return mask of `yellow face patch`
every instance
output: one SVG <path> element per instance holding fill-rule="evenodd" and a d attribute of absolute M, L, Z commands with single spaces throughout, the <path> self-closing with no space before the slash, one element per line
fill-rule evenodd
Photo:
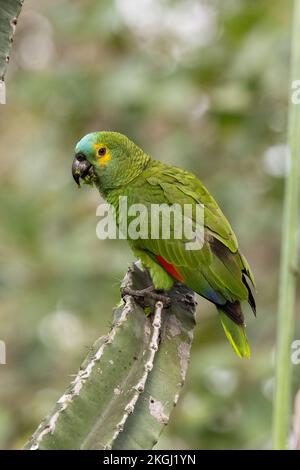
<path fill-rule="evenodd" d="M 111 159 L 111 153 L 105 144 L 101 143 L 96 143 L 98 144 L 94 144 L 95 154 L 97 160 L 100 166 L 106 166 L 107 164 Z M 105 152 L 104 150 L 105 148 Z M 102 150 L 102 154 L 101 152 Z"/>

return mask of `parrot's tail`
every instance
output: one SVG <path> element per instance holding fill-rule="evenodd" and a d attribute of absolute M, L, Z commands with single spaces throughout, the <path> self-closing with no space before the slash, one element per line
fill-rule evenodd
<path fill-rule="evenodd" d="M 240 357 L 250 358 L 250 349 L 245 332 L 245 328 L 242 324 L 237 324 L 229 318 L 227 313 L 223 311 L 220 307 L 217 307 L 224 330 L 227 337 L 236 354 Z"/>

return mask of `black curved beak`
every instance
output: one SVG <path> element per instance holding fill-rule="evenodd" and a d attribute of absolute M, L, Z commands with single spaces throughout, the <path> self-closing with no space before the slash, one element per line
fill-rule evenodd
<path fill-rule="evenodd" d="M 84 179 L 87 175 L 92 176 L 93 170 L 92 166 L 87 160 L 83 154 L 79 153 L 75 155 L 72 166 L 72 174 L 75 181 L 79 188 L 80 186 L 80 179 Z"/>

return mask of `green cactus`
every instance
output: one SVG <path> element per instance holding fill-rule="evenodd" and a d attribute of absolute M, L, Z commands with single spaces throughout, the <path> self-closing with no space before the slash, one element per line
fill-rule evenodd
<path fill-rule="evenodd" d="M 152 313 L 147 315 L 144 308 L 137 304 L 132 297 L 126 296 L 124 301 L 115 309 L 113 325 L 108 335 L 97 340 L 81 367 L 78 374 L 65 393 L 59 400 L 50 414 L 42 423 L 26 445 L 24 449 L 151 449 L 157 441 L 161 432 L 167 423 L 171 412 L 176 403 L 185 378 L 191 343 L 193 335 L 195 304 L 193 293 L 183 286 L 176 285 L 170 293 L 171 305 L 165 309 L 161 301 L 151 307 Z M 148 273 L 135 264 L 128 272 L 124 279 L 122 286 L 129 286 L 135 289 L 142 289 L 149 286 L 151 281 Z"/>
<path fill-rule="evenodd" d="M 10 56 L 10 51 L 17 22 L 19 14 L 21 10 L 24 0 L 0 0 L 0 103 L 5 105 L 5 86 L 4 79 L 6 71 Z"/>

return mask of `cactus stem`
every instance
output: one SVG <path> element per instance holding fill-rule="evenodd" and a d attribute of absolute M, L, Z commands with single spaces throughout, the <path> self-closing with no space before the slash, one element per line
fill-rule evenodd
<path fill-rule="evenodd" d="M 112 326 L 111 330 L 92 358 L 88 363 L 85 369 L 79 371 L 71 385 L 71 390 L 67 393 L 61 396 L 57 403 L 60 404 L 59 410 L 52 415 L 47 426 L 45 428 L 41 423 L 40 432 L 37 429 L 37 436 L 34 443 L 31 445 L 30 450 L 36 450 L 39 448 L 39 444 L 47 434 L 52 434 L 54 433 L 57 421 L 60 415 L 72 401 L 74 397 L 79 395 L 84 383 L 89 377 L 94 366 L 100 359 L 105 348 L 110 344 L 111 344 L 115 336 L 117 328 L 119 328 L 122 323 L 126 322 L 127 317 L 132 308 L 132 301 L 128 296 L 125 306 L 122 311 L 121 315 L 117 322 Z"/>
<path fill-rule="evenodd" d="M 136 392 L 133 396 L 131 400 L 127 405 L 123 416 L 120 422 L 117 424 L 116 429 L 111 442 L 108 445 L 110 449 L 113 443 L 117 438 L 120 432 L 122 432 L 127 419 L 129 415 L 133 413 L 135 406 L 140 395 L 144 390 L 147 378 L 150 371 L 152 370 L 155 356 L 155 354 L 158 348 L 160 332 L 161 324 L 161 315 L 163 307 L 162 301 L 157 302 L 154 316 L 152 324 L 152 336 L 150 340 L 149 356 L 146 363 L 144 367 L 144 372 L 140 380 L 134 387 Z"/>
<path fill-rule="evenodd" d="M 23 3 L 19 0 L 2 0 L 0 3 L 0 20 L 1 24 L 0 33 L 0 104 L 5 104 L 6 100 L 5 93 L 5 86 L 4 79 L 7 68 L 10 58 L 9 56 L 17 23 L 17 19 L 20 12 Z"/>
<path fill-rule="evenodd" d="M 101 337 L 95 342 L 77 374 L 66 391 L 26 445 L 26 449 L 34 450 L 39 449 L 150 449 L 156 443 L 162 430 L 167 423 L 172 409 L 178 398 L 186 372 L 194 325 L 195 304 L 191 292 L 183 286 L 178 286 L 170 292 L 171 304 L 165 311 L 163 302 L 159 301 L 151 308 L 152 314 L 146 315 L 144 309 L 128 294 L 125 299 L 115 310 L 113 324 L 107 336 Z M 135 264 L 128 272 L 123 281 L 122 286 L 131 285 L 134 290 L 146 289 L 149 285 L 149 273 Z"/>

